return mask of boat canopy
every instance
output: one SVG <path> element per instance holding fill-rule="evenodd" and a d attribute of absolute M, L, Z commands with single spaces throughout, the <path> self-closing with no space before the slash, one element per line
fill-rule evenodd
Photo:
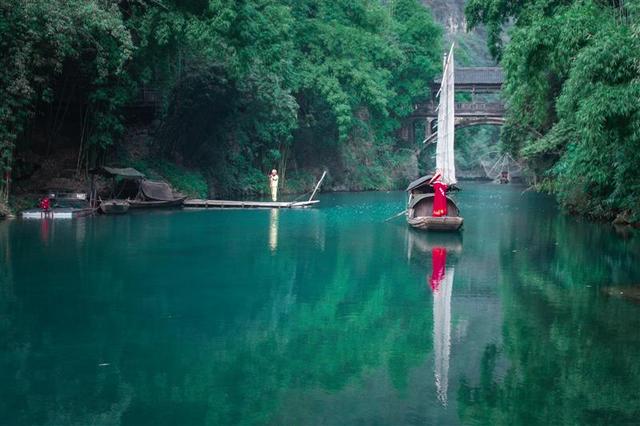
<path fill-rule="evenodd" d="M 133 168 L 129 167 L 123 168 L 119 168 L 103 166 L 90 171 L 91 174 L 98 174 L 103 176 L 112 177 L 120 177 L 132 179 L 140 179 L 145 177 L 145 175 L 137 170 Z"/>
<path fill-rule="evenodd" d="M 415 180 L 410 183 L 406 190 L 408 192 L 419 188 L 424 186 L 428 186 L 430 179 L 434 176 L 432 175 L 427 175 Z"/>
<path fill-rule="evenodd" d="M 140 183 L 140 192 L 144 200 L 151 201 L 171 201 L 175 199 L 173 192 L 171 188 L 167 183 L 158 181 L 142 180 Z"/>

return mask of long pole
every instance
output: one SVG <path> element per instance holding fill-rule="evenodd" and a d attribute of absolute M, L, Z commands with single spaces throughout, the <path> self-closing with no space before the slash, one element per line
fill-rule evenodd
<path fill-rule="evenodd" d="M 314 197 L 321 184 L 326 175 L 327 171 L 325 170 L 322 175 L 308 201 L 312 201 L 313 197 Z"/>
<path fill-rule="evenodd" d="M 386 222 L 387 222 L 396 218 L 406 213 L 407 210 L 406 209 L 402 211 L 393 216 L 388 218 L 383 221 Z"/>

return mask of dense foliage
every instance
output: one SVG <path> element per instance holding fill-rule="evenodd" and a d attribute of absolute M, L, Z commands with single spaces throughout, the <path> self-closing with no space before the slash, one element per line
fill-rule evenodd
<path fill-rule="evenodd" d="M 91 114 L 84 114 L 82 135 L 78 143 L 105 147 L 122 128 L 116 114 L 125 100 L 119 90 L 124 86 L 124 67 L 132 55 L 134 47 L 131 36 L 124 24 L 121 12 L 115 3 L 97 0 L 35 0 L 31 1 L 13 0 L 3 0 L 0 4 L 0 107 L 0 166 L 4 178 L 1 187 L 4 199 L 8 196 L 10 175 L 16 142 L 23 136 L 40 103 L 52 103 L 54 99 L 54 79 L 67 70 L 69 79 L 81 74 L 85 84 L 84 91 L 81 96 Z M 53 136 L 56 131 L 50 131 L 48 136 Z"/>
<path fill-rule="evenodd" d="M 7 0 L 0 3 L 0 82 L 0 150 L 6 177 L 1 187 L 7 192 L 16 151 L 31 149 L 49 153 L 64 142 L 78 150 L 77 171 L 103 161 L 111 146 L 128 142 L 121 137 L 127 126 L 125 107 L 133 105 L 144 87 L 155 89 L 161 96 L 160 128 L 151 142 L 150 153 L 199 169 L 207 176 L 212 192 L 260 191 L 266 183 L 264 173 L 275 166 L 304 180 L 304 173 L 330 166 L 333 182 L 352 188 L 390 188 L 397 166 L 406 162 L 412 149 L 395 137 L 404 117 L 411 113 L 414 100 L 424 96 L 440 62 L 441 34 L 427 9 L 414 0 L 374 1 L 261 0 L 241 1 L 219 0 L 135 0 L 119 1 Z"/>
<path fill-rule="evenodd" d="M 465 11 L 472 25 L 485 24 L 490 31 L 489 42 L 493 54 L 500 58 L 506 74 L 505 96 L 509 107 L 507 121 L 502 133 L 502 139 L 508 149 L 521 155 L 527 162 L 540 187 L 551 190 L 568 210 L 600 218 L 610 218 L 619 213 L 631 220 L 640 220 L 640 105 L 638 101 L 640 93 L 640 2 L 633 0 L 623 2 L 590 0 L 572 1 L 543 0 L 510 2 L 502 0 L 470 0 Z M 509 43 L 503 45 L 502 29 L 509 22 Z"/>

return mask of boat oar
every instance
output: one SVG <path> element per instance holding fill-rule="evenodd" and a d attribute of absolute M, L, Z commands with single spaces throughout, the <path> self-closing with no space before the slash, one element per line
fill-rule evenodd
<path fill-rule="evenodd" d="M 406 209 L 393 216 L 386 219 L 385 220 L 384 222 L 390 221 L 406 213 Z"/>

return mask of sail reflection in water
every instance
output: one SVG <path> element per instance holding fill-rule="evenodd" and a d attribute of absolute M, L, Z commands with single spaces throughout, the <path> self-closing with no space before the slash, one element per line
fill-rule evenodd
<path fill-rule="evenodd" d="M 429 280 L 429 284 L 433 294 L 433 336 L 435 360 L 434 372 L 438 398 L 445 407 L 447 404 L 448 380 L 451 340 L 451 302 L 454 273 L 454 267 L 447 268 L 446 263 L 447 249 L 443 247 L 433 247 L 431 251 L 432 257 L 432 272 Z"/>

